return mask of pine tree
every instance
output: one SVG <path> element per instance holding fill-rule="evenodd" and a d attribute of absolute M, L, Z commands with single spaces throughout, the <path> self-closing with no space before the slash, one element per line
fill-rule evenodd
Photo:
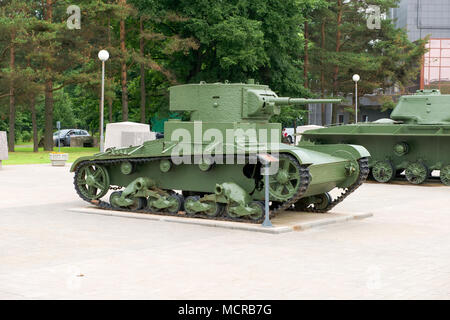
<path fill-rule="evenodd" d="M 0 28 L 1 40 L 4 46 L 4 52 L 9 51 L 8 62 L 5 68 L 3 68 L 0 80 L 4 86 L 1 87 L 9 88 L 9 92 L 1 95 L 3 97 L 9 97 L 9 112 L 8 148 L 10 152 L 14 152 L 16 139 L 15 128 L 16 116 L 18 104 L 21 102 L 20 95 L 25 91 L 29 91 L 28 82 L 30 78 L 30 73 L 24 66 L 26 51 L 26 46 L 30 24 L 35 19 L 29 7 L 31 1 L 26 1 L 13 0 L 2 3 L 0 17 Z"/>

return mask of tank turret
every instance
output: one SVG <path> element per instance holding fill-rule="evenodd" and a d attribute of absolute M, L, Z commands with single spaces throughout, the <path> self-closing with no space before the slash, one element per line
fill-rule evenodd
<path fill-rule="evenodd" d="M 268 121 L 272 116 L 280 114 L 281 106 L 292 105 L 304 105 L 310 103 L 336 103 L 341 102 L 341 99 L 314 99 L 279 97 L 266 85 L 255 84 L 250 80 L 247 84 L 241 83 L 215 83 L 209 84 L 202 82 L 199 84 L 190 84 L 175 86 L 170 88 L 170 111 L 186 111 L 191 112 L 191 121 L 234 122 Z"/>
<path fill-rule="evenodd" d="M 450 95 L 442 95 L 439 90 L 434 89 L 430 90 L 419 90 L 413 95 L 402 96 L 392 113 L 391 118 L 396 121 L 402 121 L 403 123 L 416 124 L 450 124 Z"/>

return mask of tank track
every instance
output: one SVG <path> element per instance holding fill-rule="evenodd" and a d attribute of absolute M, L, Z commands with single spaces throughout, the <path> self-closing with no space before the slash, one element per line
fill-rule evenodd
<path fill-rule="evenodd" d="M 344 189 L 344 192 L 335 199 L 329 203 L 327 207 L 323 209 L 319 209 L 309 208 L 302 209 L 302 211 L 314 213 L 325 213 L 329 211 L 344 200 L 347 197 L 362 185 L 366 180 L 368 176 L 370 171 L 368 162 L 368 158 L 362 158 L 358 160 L 358 162 L 360 171 L 358 179 L 354 184 L 349 187 Z"/>
<path fill-rule="evenodd" d="M 80 198 L 87 202 L 94 205 L 100 209 L 139 213 L 181 217 L 198 218 L 212 220 L 216 220 L 251 223 L 261 223 L 264 219 L 264 214 L 259 220 L 252 220 L 244 218 L 232 218 L 223 214 L 216 217 L 210 217 L 203 214 L 196 214 L 187 216 L 186 214 L 182 215 L 177 213 L 172 213 L 161 211 L 154 212 L 146 209 L 140 210 L 133 210 L 126 208 L 120 208 L 114 207 L 110 204 L 102 200 L 91 200 L 83 195 L 80 191 L 76 182 L 76 179 L 82 166 L 87 164 L 110 165 L 115 165 L 127 161 L 134 163 L 136 165 L 153 161 L 158 161 L 163 159 L 167 159 L 167 157 L 148 157 L 144 158 L 127 158 L 103 160 L 83 161 L 78 165 L 74 175 L 74 182 L 75 189 Z M 294 159 L 294 163 L 299 170 L 301 176 L 300 183 L 301 183 L 296 194 L 287 201 L 273 204 L 270 210 L 270 217 L 273 218 L 276 214 L 289 208 L 301 198 L 309 186 L 311 178 L 308 167 L 299 164 L 293 156 L 287 155 L 293 159 Z M 110 186 L 110 189 L 115 188 Z"/>

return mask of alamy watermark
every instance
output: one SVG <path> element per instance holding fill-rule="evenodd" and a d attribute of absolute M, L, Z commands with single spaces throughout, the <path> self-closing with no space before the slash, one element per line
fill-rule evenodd
<path fill-rule="evenodd" d="M 70 15 L 67 20 L 66 24 L 68 29 L 72 30 L 75 29 L 81 29 L 81 11 L 79 6 L 75 5 L 71 5 L 67 8 L 66 13 Z"/>
<path fill-rule="evenodd" d="M 367 25 L 368 29 L 372 30 L 377 29 L 381 29 L 381 10 L 379 6 L 373 5 L 369 5 L 367 11 Z"/>
<path fill-rule="evenodd" d="M 194 121 L 193 127 L 189 129 L 185 128 L 177 128 L 171 132 L 170 140 L 176 143 L 171 148 L 171 160 L 175 165 L 184 164 L 256 164 L 258 160 L 258 155 L 269 153 L 274 157 L 278 157 L 278 151 L 282 148 L 280 130 L 274 128 L 270 129 L 262 128 L 230 128 L 226 129 L 210 128 L 204 129 L 201 121 Z M 270 167 L 270 174 L 278 172 L 278 162 L 273 162 Z"/>

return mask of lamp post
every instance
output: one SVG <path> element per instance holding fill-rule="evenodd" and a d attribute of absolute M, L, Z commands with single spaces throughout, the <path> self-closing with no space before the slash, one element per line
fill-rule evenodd
<path fill-rule="evenodd" d="M 352 79 L 355 83 L 355 123 L 358 123 L 358 89 L 358 81 L 360 80 L 360 76 L 358 74 L 354 74 L 352 78 Z"/>
<path fill-rule="evenodd" d="M 98 58 L 102 61 L 102 72 L 101 93 L 101 98 L 100 119 L 100 152 L 104 152 L 104 143 L 103 130 L 104 110 L 104 81 L 105 65 L 105 61 L 107 61 L 109 57 L 109 53 L 105 50 L 101 50 L 98 54 Z"/>

